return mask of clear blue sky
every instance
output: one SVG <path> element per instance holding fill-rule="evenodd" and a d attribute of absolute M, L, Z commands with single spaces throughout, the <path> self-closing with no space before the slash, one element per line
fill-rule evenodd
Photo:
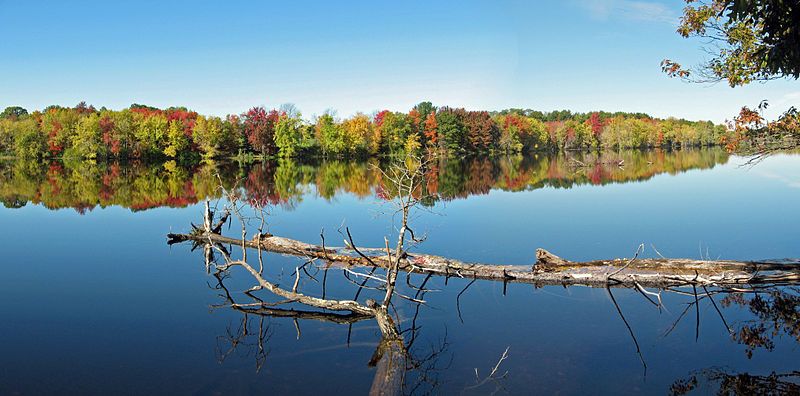
<path fill-rule="evenodd" d="M 639 111 L 662 117 L 670 116 L 721 121 L 735 114 L 741 106 L 769 98 L 776 109 L 800 104 L 800 81 L 780 81 L 732 89 L 723 84 L 711 86 L 687 84 L 663 76 L 658 63 L 666 56 L 689 64 L 702 59 L 701 42 L 679 38 L 674 29 L 684 1 L 644 1 L 618 0 L 512 1 L 194 1 L 0 1 L 0 108 L 13 104 L 36 110 L 51 104 L 72 105 L 84 100 L 93 105 L 119 109 L 136 102 L 161 107 L 184 105 L 205 114 L 239 113 L 255 105 L 275 107 L 288 102 L 296 104 L 307 117 L 333 107 L 340 116 L 383 109 L 405 111 L 418 101 L 429 100 L 437 104 L 491 110 L 515 107 L 542 109 Z"/>

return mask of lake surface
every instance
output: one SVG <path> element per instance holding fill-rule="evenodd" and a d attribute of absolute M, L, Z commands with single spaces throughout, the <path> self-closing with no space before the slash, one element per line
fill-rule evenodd
<path fill-rule="evenodd" d="M 246 272 L 234 269 L 221 283 L 206 271 L 202 251 L 185 244 L 166 246 L 167 232 L 186 232 L 201 221 L 205 198 L 216 204 L 221 195 L 219 183 L 271 208 L 266 227 L 271 233 L 317 244 L 323 229 L 328 244 L 342 246 L 342 225 L 349 227 L 358 245 L 378 247 L 395 234 L 389 190 L 381 183 L 380 162 L 269 163 L 246 167 L 218 164 L 185 168 L 177 165 L 44 163 L 0 162 L 0 238 L 3 255 L 0 283 L 0 394 L 363 394 L 369 391 L 376 369 L 368 365 L 381 335 L 372 319 L 348 324 L 248 314 L 230 308 L 227 293 L 241 303 L 253 302 L 242 293 L 255 284 Z M 664 309 L 657 309 L 638 290 L 558 287 L 434 277 L 427 280 L 423 307 L 403 300 L 395 304 L 400 326 L 411 345 L 405 392 L 444 394 L 628 394 L 713 393 L 719 390 L 749 392 L 747 386 L 765 386 L 788 393 L 800 390 L 800 292 L 792 287 L 754 294 L 662 293 Z M 644 255 L 743 260 L 800 257 L 797 227 L 800 222 L 800 155 L 777 155 L 749 168 L 741 166 L 746 160 L 717 150 L 691 150 L 438 160 L 427 174 L 423 195 L 432 195 L 412 218 L 413 229 L 428 238 L 414 250 L 482 263 L 532 264 L 538 246 L 573 261 L 632 256 L 640 243 L 646 245 Z M 288 285 L 302 259 L 266 254 L 266 277 Z M 357 288 L 337 269 L 327 272 L 326 294 L 330 298 L 352 299 Z M 306 277 L 299 287 L 308 294 L 321 295 L 321 283 Z M 483 381 L 507 349 L 508 353 L 493 378 Z M 398 283 L 403 294 L 414 295 L 403 274 Z M 378 291 L 364 290 L 358 300 L 380 296 Z M 408 282 L 419 286 L 426 277 L 412 274 Z M 324 270 L 311 265 L 309 273 L 319 279 Z M 236 224 L 223 232 L 237 237 Z"/>

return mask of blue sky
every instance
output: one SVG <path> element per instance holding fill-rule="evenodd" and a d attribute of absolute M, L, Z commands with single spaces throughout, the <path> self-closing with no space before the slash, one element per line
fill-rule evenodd
<path fill-rule="evenodd" d="M 667 57 L 689 64 L 702 60 L 701 42 L 681 38 L 674 32 L 684 1 L 580 0 L 548 1 L 279 1 L 163 1 L 109 2 L 93 1 L 49 2 L 0 0 L 0 107 L 17 105 L 36 110 L 51 104 L 73 105 L 82 100 L 95 105 L 118 109 L 135 102 L 161 107 L 184 105 L 205 114 L 239 113 L 255 105 L 273 107 L 292 102 L 308 117 L 332 107 L 341 116 L 383 109 L 406 111 L 417 102 L 428 99 L 436 104 L 491 110 L 515 107 L 542 109 L 640 111 L 661 117 L 672 116 L 719 121 L 732 117 L 743 104 L 756 105 L 761 99 L 769 99 L 774 110 L 800 104 L 800 82 L 788 80 L 731 89 L 724 84 L 698 86 L 667 78 L 660 71 L 659 62 Z"/>

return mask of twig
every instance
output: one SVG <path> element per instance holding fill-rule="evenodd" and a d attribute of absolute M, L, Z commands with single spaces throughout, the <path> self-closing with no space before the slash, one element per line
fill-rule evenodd
<path fill-rule="evenodd" d="M 487 376 L 481 381 L 478 371 L 478 367 L 474 369 L 476 377 L 476 384 L 465 388 L 465 390 L 475 389 L 480 387 L 484 385 L 490 381 L 496 381 L 507 377 L 508 371 L 499 376 L 496 375 L 500 366 L 504 360 L 508 359 L 508 352 L 511 346 L 508 346 L 503 353 L 498 361 Z"/>
<path fill-rule="evenodd" d="M 651 243 L 651 246 L 652 248 L 660 258 L 665 259 L 666 259 L 657 249 L 654 244 Z"/>
<path fill-rule="evenodd" d="M 625 265 L 613 272 L 609 275 L 608 274 L 607 279 L 612 279 L 612 277 L 625 269 L 638 258 L 639 253 L 644 250 L 644 245 L 643 243 L 639 245 L 633 258 L 628 261 Z"/>

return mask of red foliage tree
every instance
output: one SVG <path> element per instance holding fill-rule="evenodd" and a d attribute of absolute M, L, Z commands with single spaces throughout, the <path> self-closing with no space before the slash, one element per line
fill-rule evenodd
<path fill-rule="evenodd" d="M 391 113 L 390 112 L 389 110 L 382 110 L 375 115 L 374 120 L 376 127 L 381 127 L 384 120 L 387 114 Z"/>
<path fill-rule="evenodd" d="M 131 111 L 148 117 L 161 114 L 164 112 L 160 109 L 148 106 L 140 105 L 132 105 L 130 108 Z"/>
<path fill-rule="evenodd" d="M 438 139 L 438 125 L 436 119 L 436 113 L 434 112 L 429 113 L 424 122 L 423 129 L 424 135 L 431 146 L 436 146 Z"/>
<path fill-rule="evenodd" d="M 499 136 L 499 130 L 496 124 L 492 119 L 488 112 L 484 111 L 467 111 L 464 120 L 464 124 L 466 131 L 466 140 L 472 149 L 483 151 L 491 149 L 495 144 Z"/>
<path fill-rule="evenodd" d="M 412 109 L 408 114 L 413 126 L 414 126 L 415 130 L 417 130 L 421 124 L 422 120 L 420 113 L 416 109 Z"/>
<path fill-rule="evenodd" d="M 601 119 L 598 112 L 594 112 L 586 122 L 591 128 L 592 132 L 595 137 L 599 138 L 605 125 L 605 121 Z"/>
<path fill-rule="evenodd" d="M 122 147 L 120 139 L 114 135 L 113 131 L 115 126 L 114 121 L 107 116 L 103 116 L 99 121 L 99 125 L 102 137 L 103 143 L 108 147 L 110 152 L 115 156 L 119 154 Z"/>
<path fill-rule="evenodd" d="M 48 149 L 52 156 L 58 156 L 64 149 L 63 145 L 59 141 L 58 136 L 63 127 L 58 121 L 54 121 L 51 129 L 48 134 Z"/>
<path fill-rule="evenodd" d="M 520 116 L 512 113 L 505 117 L 503 128 L 506 129 L 513 126 L 520 130 L 524 129 L 524 124 Z"/>
<path fill-rule="evenodd" d="M 517 114 L 512 113 L 505 117 L 503 128 L 504 130 L 508 130 L 513 127 L 517 129 L 519 137 L 523 142 L 528 139 L 531 133 L 530 123 L 526 121 L 523 117 Z"/>
<path fill-rule="evenodd" d="M 275 126 L 281 115 L 277 110 L 272 110 L 268 112 L 262 107 L 254 107 L 243 115 L 243 127 L 249 144 L 255 149 L 260 151 L 262 155 L 271 155 L 277 153 L 277 148 L 274 141 L 274 136 Z"/>
<path fill-rule="evenodd" d="M 75 112 L 82 115 L 85 114 L 90 114 L 96 112 L 96 109 L 91 105 L 87 105 L 85 101 L 81 101 L 74 109 Z"/>
<path fill-rule="evenodd" d="M 552 143 L 557 143 L 558 141 L 556 134 L 557 130 L 564 124 L 564 121 L 548 121 L 544 123 L 546 127 Z"/>
<path fill-rule="evenodd" d="M 166 115 L 168 122 L 175 121 L 180 121 L 183 126 L 186 136 L 191 137 L 194 125 L 196 120 L 199 114 L 193 111 L 189 111 L 183 108 L 171 108 L 166 111 Z"/>

